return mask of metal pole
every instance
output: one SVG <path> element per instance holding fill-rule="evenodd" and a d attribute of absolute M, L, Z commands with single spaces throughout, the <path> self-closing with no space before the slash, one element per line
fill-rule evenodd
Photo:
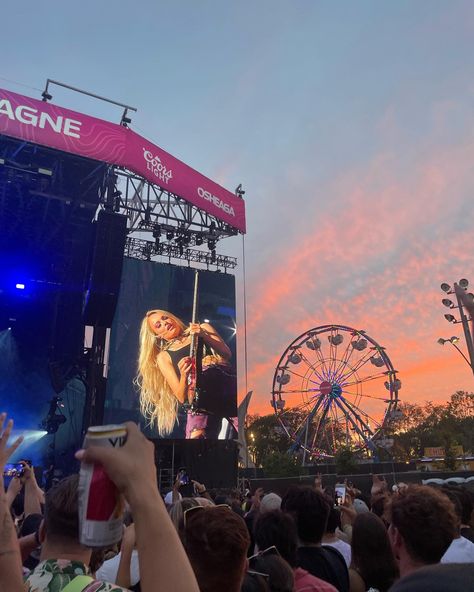
<path fill-rule="evenodd" d="M 305 467 L 306 457 L 307 445 L 309 426 L 309 415 L 306 422 L 306 425 L 305 438 L 303 452 L 302 467 Z"/>
<path fill-rule="evenodd" d="M 172 461 L 171 465 L 172 475 L 171 477 L 172 485 L 174 485 L 175 475 L 174 462 L 175 464 L 175 443 L 173 440 L 172 449 Z"/>
<path fill-rule="evenodd" d="M 52 84 L 83 94 L 114 105 L 119 106 L 132 111 L 136 112 L 137 108 L 128 105 L 84 90 L 52 79 L 47 79 L 46 87 L 44 92 L 48 92 L 49 85 Z"/>
<path fill-rule="evenodd" d="M 464 312 L 463 305 L 460 298 L 456 292 L 456 290 L 454 290 L 459 310 L 464 333 L 469 356 L 471 369 L 474 375 L 474 348 L 471 334 L 469 328 L 469 322 Z M 454 285 L 457 286 L 457 284 Z"/>

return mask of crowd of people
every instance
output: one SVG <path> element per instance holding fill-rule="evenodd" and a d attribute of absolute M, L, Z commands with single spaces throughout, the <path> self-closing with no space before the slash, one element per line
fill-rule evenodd
<path fill-rule="evenodd" d="M 180 592 L 366 592 L 455 591 L 474 590 L 474 493 L 462 487 L 400 484 L 390 491 L 383 477 L 374 476 L 371 491 L 364 494 L 351 484 L 345 485 L 346 497 L 338 506 L 335 491 L 324 485 L 319 477 L 310 485 L 292 485 L 282 496 L 259 489 L 248 495 L 237 490 L 208 492 L 204 484 L 195 482 L 193 497 L 182 497 L 179 479 L 165 497 L 158 491 L 153 444 L 146 439 L 135 424 L 127 424 L 127 440 L 122 448 L 91 447 L 76 453 L 80 462 L 101 464 L 127 502 L 121 544 L 105 549 L 89 549 L 79 543 L 78 475 L 68 476 L 44 493 L 36 481 L 34 470 L 25 463 L 22 476 L 11 479 L 7 488 L 3 482 L 5 465 L 21 443 L 21 438 L 9 444 L 13 422 L 1 414 L 0 421 L 0 592 L 121 592 L 125 590 Z"/>

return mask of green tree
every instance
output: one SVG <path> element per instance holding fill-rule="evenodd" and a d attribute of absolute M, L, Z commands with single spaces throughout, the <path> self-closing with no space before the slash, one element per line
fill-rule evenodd
<path fill-rule="evenodd" d="M 474 451 L 474 393 L 459 391 L 454 393 L 446 404 L 435 404 L 428 402 L 422 405 L 408 403 L 400 404 L 399 408 L 405 415 L 391 424 L 395 443 L 393 449 L 394 457 L 398 460 L 406 460 L 420 457 L 423 453 L 424 448 L 434 446 L 444 446 L 449 457 L 450 453 L 444 443 L 449 442 L 448 448 L 452 448 L 456 444 L 461 445 L 465 452 Z M 454 460 L 447 460 L 453 466 Z"/>
<path fill-rule="evenodd" d="M 350 448 L 346 447 L 339 449 L 335 456 L 335 461 L 337 474 L 344 475 L 352 474 L 356 466 L 356 461 L 354 453 Z"/>
<path fill-rule="evenodd" d="M 262 466 L 264 471 L 265 477 L 273 478 L 282 477 L 290 477 L 299 475 L 301 466 L 298 458 L 294 455 L 287 452 L 275 452 L 264 457 L 262 461 Z"/>
<path fill-rule="evenodd" d="M 256 465 L 261 466 L 264 458 L 269 455 L 276 453 L 286 453 L 289 449 L 291 445 L 291 440 L 275 414 L 271 414 L 263 416 L 256 415 L 247 417 L 246 439 L 249 451 Z M 285 424 L 291 432 L 297 429 L 297 426 L 304 422 L 304 415 L 298 410 L 289 409 L 285 414 Z"/>

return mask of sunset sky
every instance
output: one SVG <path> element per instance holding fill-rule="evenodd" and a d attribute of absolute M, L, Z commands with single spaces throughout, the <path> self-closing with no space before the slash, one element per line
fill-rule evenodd
<path fill-rule="evenodd" d="M 0 86 L 38 98 L 48 76 L 138 107 L 131 127 L 232 191 L 241 182 L 246 192 L 248 234 L 245 238 L 247 297 L 248 385 L 254 392 L 251 412 L 268 413 L 273 373 L 279 357 L 294 338 L 310 328 L 335 322 L 363 330 L 386 348 L 403 384 L 400 399 L 411 402 L 444 401 L 457 389 L 474 390 L 471 370 L 451 345 L 439 346 L 438 337 L 462 336 L 460 326 L 445 322 L 439 284 L 466 277 L 473 280 L 474 156 L 474 4 L 469 0 L 348 1 L 289 0 L 141 2 L 84 0 L 80 5 L 48 0 L 41 8 L 30 0 L 10 5 L 0 41 L 2 59 Z M 239 257 L 238 272 L 240 392 L 245 392 L 243 353 L 243 291 L 242 238 L 224 240 L 219 251 Z M 119 122 L 121 111 L 58 89 L 53 102 Z"/>

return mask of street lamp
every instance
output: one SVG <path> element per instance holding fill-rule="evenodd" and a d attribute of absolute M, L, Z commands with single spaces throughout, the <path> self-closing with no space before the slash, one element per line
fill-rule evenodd
<path fill-rule="evenodd" d="M 456 336 L 452 336 L 452 337 L 447 339 L 441 338 L 438 339 L 438 344 L 443 345 L 446 343 L 450 343 L 460 354 L 472 369 L 472 366 L 470 362 L 463 352 L 462 351 L 457 345 L 457 344 L 460 340 L 460 338 Z"/>
<path fill-rule="evenodd" d="M 457 344 L 461 340 L 455 336 L 448 339 L 439 338 L 438 342 L 441 346 L 448 342 L 461 354 L 463 358 L 468 364 L 474 375 L 474 353 L 473 336 L 469 329 L 469 321 L 474 322 L 473 318 L 474 306 L 474 295 L 466 293 L 469 286 L 469 281 L 463 278 L 454 284 L 452 289 L 448 283 L 442 283 L 440 287 L 443 292 L 448 295 L 455 295 L 456 299 L 456 304 L 451 300 L 447 298 L 442 298 L 442 304 L 450 309 L 456 309 L 459 311 L 460 319 L 456 319 L 453 314 L 445 314 L 444 316 L 447 321 L 454 324 L 461 323 L 463 328 L 468 353 L 467 357 Z M 470 315 L 469 318 L 464 309 L 465 307 Z"/>

